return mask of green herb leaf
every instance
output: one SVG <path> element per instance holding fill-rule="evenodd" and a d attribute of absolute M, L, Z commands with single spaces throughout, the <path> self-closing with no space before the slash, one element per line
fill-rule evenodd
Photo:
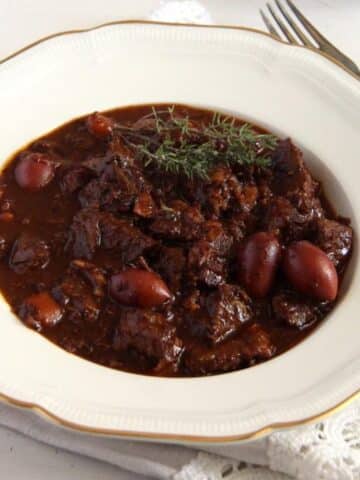
<path fill-rule="evenodd" d="M 201 125 L 193 121 L 186 116 L 178 116 L 174 106 L 158 112 L 154 107 L 151 113 L 142 118 L 147 120 L 146 134 L 140 130 L 133 131 L 130 127 L 119 127 L 122 136 L 135 150 L 140 156 L 146 167 L 151 165 L 170 173 L 184 175 L 191 179 L 195 177 L 206 179 L 211 169 L 217 164 L 236 165 L 248 165 L 269 166 L 271 159 L 271 153 L 275 148 L 279 140 L 274 134 L 259 134 L 248 122 L 238 126 L 234 119 L 215 113 L 211 121 Z M 149 131 L 149 120 L 153 120 L 153 129 Z"/>

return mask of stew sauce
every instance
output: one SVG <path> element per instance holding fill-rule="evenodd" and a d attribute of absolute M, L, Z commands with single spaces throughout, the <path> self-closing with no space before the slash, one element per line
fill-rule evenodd
<path fill-rule="evenodd" d="M 37 140 L 16 154 L 5 167 L 0 178 L 0 290 L 23 322 L 69 352 L 106 366 L 126 371 L 162 376 L 198 376 L 225 372 L 247 367 L 269 359 L 292 347 L 309 334 L 334 306 L 340 281 L 351 252 L 352 230 L 348 221 L 336 215 L 322 195 L 321 186 L 311 175 L 298 148 L 288 139 L 278 139 L 276 146 L 269 152 L 267 164 L 215 164 L 204 177 L 162 170 L 156 163 L 147 164 L 135 151 L 125 132 L 131 132 L 139 146 L 143 140 L 150 150 L 149 159 L 159 145 L 153 146 L 155 123 L 150 106 L 133 106 L 74 120 Z M 177 118 L 189 117 L 200 138 L 191 141 L 201 143 L 202 127 L 212 119 L 213 112 L 177 105 L 174 111 Z M 156 109 L 162 112 L 172 106 L 158 105 Z M 220 152 L 229 147 L 224 143 L 216 146 Z M 267 133 L 253 126 L 258 135 Z M 182 132 L 174 131 L 174 135 L 190 135 Z M 235 126 L 245 123 L 238 119 Z"/>

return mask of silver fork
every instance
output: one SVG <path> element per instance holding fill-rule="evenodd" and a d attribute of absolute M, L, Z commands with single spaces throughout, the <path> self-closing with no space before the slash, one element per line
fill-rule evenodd
<path fill-rule="evenodd" d="M 324 53 L 330 56 L 360 78 L 360 71 L 356 64 L 348 57 L 339 50 L 325 38 L 301 12 L 291 0 L 286 0 L 289 9 L 296 18 L 308 35 L 300 28 L 284 6 L 279 0 L 274 0 L 280 14 L 268 3 L 266 4 L 269 12 L 274 21 L 277 25 L 278 29 L 274 26 L 268 16 L 260 9 L 261 16 L 269 32 L 279 40 L 284 40 L 277 30 L 279 29 L 290 44 L 295 45 L 300 45 L 319 50 Z"/>

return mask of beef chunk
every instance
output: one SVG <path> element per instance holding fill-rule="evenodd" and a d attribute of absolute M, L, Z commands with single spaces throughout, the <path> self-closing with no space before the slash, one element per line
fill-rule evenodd
<path fill-rule="evenodd" d="M 274 233 L 278 235 L 284 230 L 289 227 L 289 223 L 294 223 L 294 219 L 296 218 L 296 210 L 292 205 L 289 200 L 282 196 L 278 196 L 273 198 L 269 204 L 267 205 L 265 210 L 262 224 L 265 229 Z M 305 222 L 300 222 L 301 224 Z"/>
<path fill-rule="evenodd" d="M 123 160 L 116 156 L 109 166 L 105 169 L 103 174 L 102 179 L 111 182 L 116 185 L 117 188 L 126 195 L 133 195 L 134 197 L 144 191 L 148 191 L 149 187 L 141 171 L 136 167 L 128 162 Z"/>
<path fill-rule="evenodd" d="M 79 167 L 71 168 L 66 171 L 63 175 L 61 180 L 60 185 L 62 192 L 66 195 L 71 194 L 77 191 L 85 185 L 90 180 L 92 176 L 91 171 L 87 168 L 81 166 Z"/>
<path fill-rule="evenodd" d="M 210 176 L 208 180 L 195 180 L 186 185 L 185 188 L 188 192 L 188 196 L 194 201 L 200 204 L 206 212 L 218 217 L 223 212 L 228 209 L 232 198 L 232 189 L 229 183 L 232 173 L 230 167 L 224 166 L 220 166 L 215 168 L 210 172 Z"/>
<path fill-rule="evenodd" d="M 241 350 L 242 342 L 238 339 L 232 339 L 222 344 L 211 347 L 198 343 L 184 353 L 184 364 L 187 371 L 192 375 L 206 375 L 235 370 L 243 364 L 244 360 Z"/>
<path fill-rule="evenodd" d="M 224 223 L 226 226 L 227 230 L 232 237 L 234 242 L 238 243 L 246 237 L 255 231 L 258 221 L 256 216 L 251 213 L 241 212 L 234 212 L 229 219 L 226 219 Z"/>
<path fill-rule="evenodd" d="M 155 219 L 150 226 L 150 230 L 160 236 L 165 238 L 186 240 L 188 241 L 193 240 L 199 237 L 201 224 L 205 221 L 198 207 L 190 206 L 184 202 L 178 201 L 172 204 L 168 207 L 163 207 L 157 214 Z"/>
<path fill-rule="evenodd" d="M 99 297 L 103 297 L 105 294 L 105 289 L 107 282 L 106 278 L 105 273 L 102 269 L 91 263 L 83 260 L 78 259 L 72 261 L 70 265 L 73 269 L 79 273 L 90 285 L 92 287 L 94 296 Z"/>
<path fill-rule="evenodd" d="M 188 277 L 194 283 L 200 282 L 210 286 L 216 286 L 225 282 L 227 271 L 226 255 L 228 254 L 232 244 L 232 238 L 225 232 L 221 223 L 214 221 L 209 221 L 204 223 L 201 234 L 201 239 L 193 244 L 189 251 L 188 258 Z"/>
<path fill-rule="evenodd" d="M 162 247 L 158 250 L 158 259 L 154 264 L 154 268 L 164 280 L 172 292 L 176 292 L 180 289 L 186 265 L 186 257 L 183 249 L 179 247 Z"/>
<path fill-rule="evenodd" d="M 148 250 L 153 247 L 156 243 L 153 239 L 142 233 L 137 227 L 133 226 L 126 220 L 117 218 L 113 215 L 108 213 L 101 214 L 101 220 L 100 224 L 102 236 L 102 245 L 104 248 L 114 250 L 120 254 L 124 263 L 131 262 Z"/>
<path fill-rule="evenodd" d="M 255 183 L 248 182 L 245 186 L 233 173 L 230 167 L 226 166 L 219 166 L 211 170 L 209 180 L 196 180 L 185 187 L 189 197 L 194 201 L 199 203 L 212 218 L 216 218 L 220 216 L 229 209 L 247 213 L 251 212 L 257 203 L 258 191 Z"/>
<path fill-rule="evenodd" d="M 9 265 L 12 270 L 19 274 L 23 274 L 31 270 L 38 269 L 45 269 L 50 260 L 50 250 L 47 243 L 35 236 L 25 233 L 20 235 L 13 245 L 10 256 Z"/>
<path fill-rule="evenodd" d="M 192 375 L 205 375 L 229 371 L 270 358 L 275 354 L 275 347 L 272 343 L 268 334 L 262 328 L 259 324 L 252 324 L 243 331 L 240 335 L 221 344 L 210 347 L 199 343 L 185 353 L 184 360 L 185 366 Z"/>
<path fill-rule="evenodd" d="M 97 157 L 87 160 L 85 164 L 87 168 L 93 168 L 93 171 L 99 174 L 99 177 L 92 180 L 79 192 L 79 201 L 83 207 L 94 207 L 115 213 L 130 211 L 133 207 L 136 197 L 142 192 L 147 191 L 149 188 L 144 178 L 139 169 L 134 166 L 129 165 L 116 155 L 102 157 Z"/>
<path fill-rule="evenodd" d="M 135 200 L 135 193 L 129 194 L 122 190 L 121 188 L 110 182 L 105 182 L 100 179 L 93 179 L 79 192 L 79 199 L 80 203 L 83 207 L 90 208 L 96 208 L 115 213 L 130 211 Z"/>
<path fill-rule="evenodd" d="M 194 284 L 201 283 L 213 287 L 220 285 L 226 281 L 227 273 L 227 265 L 226 258 L 218 255 L 215 249 L 213 249 L 209 243 L 205 241 L 199 241 L 190 249 L 188 259 L 188 275 L 190 282 Z"/>
<path fill-rule="evenodd" d="M 87 159 L 82 162 L 80 168 L 84 168 L 88 171 L 92 172 L 94 177 L 100 177 L 108 165 L 110 165 L 113 160 L 113 154 L 108 154 L 104 155 L 90 155 Z"/>
<path fill-rule="evenodd" d="M 150 218 L 154 215 L 156 208 L 156 206 L 153 199 L 152 198 L 151 194 L 147 192 L 143 192 L 139 194 L 140 195 L 136 198 L 134 206 L 133 211 L 136 215 L 146 218 Z"/>
<path fill-rule="evenodd" d="M 320 313 L 316 305 L 307 300 L 302 299 L 296 294 L 292 292 L 284 292 L 274 296 L 272 300 L 272 307 L 275 317 L 281 322 L 293 327 L 300 329 L 305 328 L 319 319 L 319 315 Z"/>
<path fill-rule="evenodd" d="M 345 224 L 333 220 L 323 219 L 319 219 L 317 223 L 316 242 L 319 247 L 325 252 L 336 267 L 340 267 L 348 256 L 351 250 L 353 232 L 351 227 Z"/>
<path fill-rule="evenodd" d="M 262 221 L 261 222 L 262 226 L 265 230 L 270 231 L 281 238 L 286 243 L 296 240 L 308 237 L 314 228 L 314 219 L 312 215 L 301 214 L 290 202 L 289 200 L 281 196 L 275 196 L 265 209 Z"/>
<path fill-rule="evenodd" d="M 319 218 L 323 217 L 324 213 L 320 201 L 317 197 L 319 189 L 319 184 L 312 177 L 303 160 L 301 151 L 295 147 L 289 139 L 280 142 L 273 156 L 274 176 L 271 185 L 273 192 L 288 199 L 296 209 L 298 213 L 306 218 L 306 222 L 309 224 Z"/>
<path fill-rule="evenodd" d="M 135 163 L 135 158 L 134 153 L 125 143 L 121 136 L 116 135 L 109 141 L 109 152 L 113 154 L 117 155 L 117 158 L 124 167 L 133 167 Z M 144 179 L 141 174 L 138 179 Z"/>
<path fill-rule="evenodd" d="M 218 167 L 212 171 L 210 177 L 210 182 L 202 184 L 202 190 L 199 190 L 198 194 L 199 198 L 206 207 L 218 217 L 222 211 L 226 211 L 232 198 L 232 190 L 229 181 L 232 175 L 232 170 L 228 167 Z"/>
<path fill-rule="evenodd" d="M 184 299 L 182 305 L 183 307 L 186 311 L 186 315 L 188 315 L 194 313 L 199 310 L 200 310 L 201 306 L 200 305 L 200 301 L 201 295 L 200 290 L 196 289 L 190 292 Z"/>
<path fill-rule="evenodd" d="M 225 284 L 220 287 L 206 296 L 200 298 L 200 309 L 195 311 L 195 315 L 190 314 L 188 320 L 190 324 L 190 328 L 193 333 L 207 338 L 213 344 L 221 343 L 227 338 L 235 334 L 241 328 L 243 324 L 251 319 L 252 313 L 251 300 L 243 290 L 237 286 Z"/>
<path fill-rule="evenodd" d="M 247 184 L 242 187 L 240 193 L 236 197 L 238 201 L 240 211 L 246 213 L 250 213 L 255 207 L 257 203 L 258 197 L 258 187 L 254 184 Z"/>
<path fill-rule="evenodd" d="M 79 210 L 79 212 L 74 216 L 70 229 L 69 236 L 67 248 L 71 247 L 73 257 L 80 258 L 91 259 L 93 256 L 96 250 L 100 245 L 101 239 L 101 233 L 99 223 L 99 213 L 96 209 L 90 208 Z"/>
<path fill-rule="evenodd" d="M 273 155 L 274 177 L 272 183 L 272 189 L 276 195 L 286 196 L 295 205 L 299 207 L 307 197 L 309 198 L 314 197 L 318 186 L 313 179 L 303 160 L 301 151 L 294 146 L 289 138 L 279 142 L 276 150 Z"/>
<path fill-rule="evenodd" d="M 49 293 L 44 291 L 30 296 L 24 300 L 20 307 L 18 312 L 20 317 L 26 325 L 40 332 L 44 328 L 50 328 L 56 325 L 61 320 L 63 313 L 60 306 Z"/>
<path fill-rule="evenodd" d="M 220 256 L 224 256 L 228 254 L 232 245 L 232 240 L 225 231 L 221 223 L 216 221 L 208 221 L 203 225 L 202 232 L 202 238 L 208 242 L 216 251 Z"/>
<path fill-rule="evenodd" d="M 59 285 L 53 288 L 52 294 L 55 299 L 63 309 L 65 311 L 67 320 L 68 320 L 76 324 L 81 324 L 84 322 L 90 324 L 94 324 L 97 320 L 100 312 L 100 308 L 98 300 L 93 294 L 88 284 L 83 281 L 80 277 L 73 272 L 70 271 Z"/>
<path fill-rule="evenodd" d="M 276 348 L 272 343 L 270 338 L 267 332 L 263 328 L 263 327 L 256 323 L 250 325 L 245 329 L 244 333 L 241 334 L 241 338 L 243 342 L 242 349 L 243 355 L 247 362 L 252 363 L 257 360 L 262 360 L 267 359 L 272 357 L 275 353 Z"/>
<path fill-rule="evenodd" d="M 93 179 L 80 191 L 78 196 L 81 206 L 85 208 L 99 208 L 102 204 L 102 196 L 105 189 L 108 190 L 108 186 L 101 183 L 99 179 Z"/>
<path fill-rule="evenodd" d="M 150 310 L 132 309 L 123 309 L 114 335 L 113 348 L 117 351 L 123 351 L 129 349 L 134 349 L 152 359 L 158 361 L 164 361 L 169 364 L 172 364 L 175 371 L 182 352 L 182 342 L 176 335 L 176 327 L 163 315 Z"/>

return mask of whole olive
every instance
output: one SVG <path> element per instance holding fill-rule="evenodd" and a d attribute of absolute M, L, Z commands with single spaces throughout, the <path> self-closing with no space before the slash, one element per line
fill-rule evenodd
<path fill-rule="evenodd" d="M 171 298 L 171 294 L 168 288 L 161 278 L 155 273 L 139 269 L 128 269 L 114 275 L 110 278 L 109 289 L 111 295 L 119 302 L 125 305 L 144 307 L 151 307 L 159 305 Z"/>
<path fill-rule="evenodd" d="M 63 313 L 61 308 L 58 304 L 48 292 L 44 291 L 39 293 L 33 294 L 26 298 L 19 310 L 19 314 L 23 321 L 29 326 L 39 331 L 43 328 L 49 328 L 54 326 L 61 321 Z"/>
<path fill-rule="evenodd" d="M 308 241 L 299 241 L 290 245 L 285 252 L 282 265 L 283 270 L 288 279 L 295 288 L 300 292 L 323 301 L 332 301 L 336 298 L 338 291 L 338 277 L 337 272 L 333 264 L 324 252 L 319 248 Z"/>
<path fill-rule="evenodd" d="M 54 177 L 55 171 L 55 164 L 51 159 L 49 155 L 42 153 L 29 153 L 21 158 L 14 171 L 16 181 L 21 188 L 32 191 L 37 191 L 43 188 L 51 182 Z"/>
<path fill-rule="evenodd" d="M 112 119 L 101 114 L 96 112 L 88 116 L 86 123 L 88 129 L 91 134 L 100 139 L 107 138 L 112 132 L 113 127 L 113 123 Z"/>
<path fill-rule="evenodd" d="M 245 288 L 249 294 L 255 297 L 263 297 L 267 295 L 271 288 L 280 259 L 281 249 L 280 245 L 277 239 L 272 233 L 266 232 L 258 232 L 247 237 L 238 252 L 238 278 L 240 282 Z"/>

